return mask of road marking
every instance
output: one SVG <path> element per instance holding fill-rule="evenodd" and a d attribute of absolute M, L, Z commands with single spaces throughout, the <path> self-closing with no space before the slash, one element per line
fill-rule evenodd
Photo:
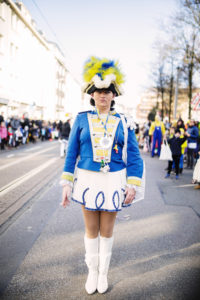
<path fill-rule="evenodd" d="M 0 170 L 2 170 L 14 165 L 20 163 L 25 160 L 29 159 L 40 154 L 48 151 L 52 149 L 57 147 L 57 143 L 56 145 L 52 145 L 54 146 L 47 148 L 49 149 L 45 149 L 29 155 L 25 157 L 20 158 L 16 158 L 16 160 L 0 167 Z"/>
<path fill-rule="evenodd" d="M 177 188 L 186 187 L 194 186 L 194 184 L 188 184 L 184 185 L 173 186 L 174 188 L 179 187 Z"/>
<path fill-rule="evenodd" d="M 14 154 L 10 154 L 5 157 L 10 158 L 16 155 L 14 155 Z"/>
<path fill-rule="evenodd" d="M 28 152 L 33 150 L 43 148 L 40 146 L 36 146 L 34 147 L 29 148 L 31 149 L 27 149 L 23 152 Z"/>
<path fill-rule="evenodd" d="M 0 189 L 0 197 L 4 195 L 14 189 L 18 186 L 20 185 L 29 179 L 43 170 L 55 162 L 55 161 L 61 159 L 56 157 L 49 160 L 40 166 L 34 169 L 22 176 L 12 181 L 8 184 L 4 186 Z"/>

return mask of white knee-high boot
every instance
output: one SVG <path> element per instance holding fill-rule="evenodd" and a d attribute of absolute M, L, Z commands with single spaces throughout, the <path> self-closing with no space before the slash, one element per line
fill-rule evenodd
<path fill-rule="evenodd" d="M 100 236 L 99 251 L 99 271 L 98 280 L 97 289 L 99 293 L 104 293 L 106 292 L 108 288 L 108 284 L 107 277 L 110 261 L 112 253 L 112 248 L 114 237 L 109 238 L 103 237 Z"/>
<path fill-rule="evenodd" d="M 85 288 L 88 294 L 92 294 L 96 291 L 97 287 L 98 273 L 98 264 L 99 256 L 98 258 L 99 242 L 99 238 L 89 239 L 85 234 L 84 239 L 86 253 L 85 256 L 85 261 L 87 265 L 89 271 L 87 279 L 85 286 Z"/>

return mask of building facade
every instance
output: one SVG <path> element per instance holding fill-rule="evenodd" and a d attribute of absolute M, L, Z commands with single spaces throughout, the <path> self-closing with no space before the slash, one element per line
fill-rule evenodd
<path fill-rule="evenodd" d="M 0 112 L 4 111 L 4 115 L 8 117 L 15 116 L 21 117 L 25 114 L 33 119 L 56 120 L 63 119 L 65 114 L 68 109 L 66 101 L 67 82 L 66 81 L 68 71 L 65 65 L 65 60 L 63 55 L 59 48 L 55 43 L 47 41 L 42 33 L 36 29 L 35 23 L 32 19 L 30 14 L 24 5 L 20 2 L 15 3 L 10 0 L 0 0 Z"/>
<path fill-rule="evenodd" d="M 147 89 L 141 96 L 140 102 L 137 106 L 136 113 L 136 117 L 137 119 L 141 124 L 147 121 L 148 115 L 151 110 L 155 107 L 157 107 L 157 111 L 161 111 L 161 103 L 162 101 L 160 97 L 157 97 L 155 91 L 152 90 L 154 89 Z M 176 121 L 180 116 L 183 120 L 187 121 L 188 119 L 188 106 L 189 108 L 188 99 L 188 90 L 184 88 L 180 88 L 179 91 L 177 99 L 176 116 Z M 169 116 L 167 112 L 169 99 L 166 97 L 170 97 L 168 96 L 165 97 L 164 108 L 164 117 Z M 200 118 L 200 111 L 198 111 L 192 110 L 191 114 L 192 116 L 195 120 L 199 120 Z M 174 102 L 174 98 L 173 96 L 173 101 L 171 109 L 171 119 L 173 122 L 174 118 L 174 109 L 175 111 Z M 193 96 L 200 91 L 199 90 L 199 89 L 194 88 L 193 91 Z"/>
<path fill-rule="evenodd" d="M 159 107 L 160 101 L 160 99 L 155 96 L 155 92 L 150 89 L 147 90 L 141 94 L 140 102 L 137 106 L 136 111 L 136 118 L 140 124 L 141 124 L 147 121 L 148 115 L 151 110 L 155 107 Z"/>

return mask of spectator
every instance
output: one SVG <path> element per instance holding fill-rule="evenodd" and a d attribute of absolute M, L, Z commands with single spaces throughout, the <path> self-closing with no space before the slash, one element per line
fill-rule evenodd
<path fill-rule="evenodd" d="M 41 141 L 44 141 L 45 139 L 46 132 L 46 128 L 45 128 L 44 124 L 42 124 L 41 133 Z"/>
<path fill-rule="evenodd" d="M 36 124 L 34 122 L 32 130 L 32 139 L 33 143 L 36 143 L 37 139 L 39 135 L 38 132 L 38 128 Z"/>
<path fill-rule="evenodd" d="M 185 140 L 183 144 L 181 146 L 181 153 L 179 167 L 179 174 L 182 174 L 183 172 L 183 171 L 184 155 L 186 147 L 187 147 L 187 140 Z M 180 139 L 184 138 L 184 136 L 185 132 L 183 128 L 180 128 Z M 175 164 L 173 161 L 172 170 L 176 169 L 175 168 Z"/>
<path fill-rule="evenodd" d="M 29 140 L 34 143 L 36 142 L 38 135 L 38 129 L 36 125 L 34 120 L 33 119 L 30 123 L 29 134 Z"/>
<path fill-rule="evenodd" d="M 174 161 L 176 174 L 176 179 L 180 178 L 179 177 L 179 166 L 181 154 L 181 145 L 185 142 L 186 138 L 187 137 L 180 138 L 180 130 L 178 129 L 175 130 L 175 135 L 172 137 L 168 139 L 168 143 L 169 143 L 172 154 L 173 161 L 169 161 L 168 162 L 168 171 L 165 177 L 166 178 L 170 177 L 170 175 L 172 168 L 173 163 Z"/>
<path fill-rule="evenodd" d="M 190 120 L 189 123 L 189 125 L 186 132 L 187 138 L 188 147 L 187 148 L 187 168 L 192 169 L 193 169 L 194 161 L 194 155 L 195 151 L 197 148 L 197 144 L 199 133 L 198 134 L 198 129 L 195 125 L 195 124 L 194 120 Z"/>
<path fill-rule="evenodd" d="M 159 116 L 157 116 L 156 115 L 154 123 L 153 121 L 149 130 L 149 135 L 152 136 L 153 136 L 153 140 L 152 151 L 151 156 L 154 157 L 155 153 L 156 143 L 158 148 L 157 153 L 159 157 L 160 155 L 161 145 L 162 137 L 165 133 L 165 127 L 163 123 L 161 121 Z"/>
<path fill-rule="evenodd" d="M 10 123 L 8 123 L 8 136 L 9 140 L 8 141 L 8 145 L 9 147 L 14 146 L 14 136 L 12 127 Z"/>
<path fill-rule="evenodd" d="M 195 189 L 200 189 L 200 145 L 198 145 L 198 159 L 195 166 L 193 174 L 193 183 L 196 184 Z"/>
<path fill-rule="evenodd" d="M 28 136 L 29 132 L 29 128 L 26 124 L 23 130 L 23 134 L 22 143 L 23 145 L 27 143 Z"/>
<path fill-rule="evenodd" d="M 71 128 L 70 125 L 70 119 L 71 118 L 67 117 L 65 122 L 63 124 L 61 128 L 61 139 L 63 139 L 68 140 Z"/>
<path fill-rule="evenodd" d="M 169 130 L 171 125 L 169 122 L 169 118 L 167 116 L 165 117 L 163 122 L 166 130 Z"/>
<path fill-rule="evenodd" d="M 185 140 L 183 144 L 181 146 L 181 154 L 179 166 L 180 174 L 182 174 L 183 170 L 183 166 L 184 158 L 185 150 L 187 147 L 187 140 Z M 181 135 L 180 136 L 181 139 L 184 138 L 185 132 L 183 128 L 180 128 Z"/>
<path fill-rule="evenodd" d="M 51 131 L 52 132 L 51 124 L 49 121 L 48 124 L 46 132 L 46 139 L 51 141 L 52 139 Z"/>
<path fill-rule="evenodd" d="M 5 145 L 7 141 L 7 134 L 8 136 L 7 131 L 7 129 L 5 125 L 5 123 L 3 120 L 0 125 L 0 134 L 1 146 L 1 150 L 4 150 L 5 149 Z"/>
<path fill-rule="evenodd" d="M 149 139 L 150 141 L 149 134 L 150 124 L 151 123 L 148 122 L 144 123 L 143 133 L 144 143 L 143 151 L 145 152 L 149 152 L 150 150 L 150 144 Z"/>
<path fill-rule="evenodd" d="M 59 132 L 59 138 L 61 134 L 61 130 L 63 123 L 61 120 L 58 122 L 57 128 Z"/>
<path fill-rule="evenodd" d="M 60 155 L 60 157 L 64 157 L 65 153 L 66 153 L 67 145 L 67 144 L 69 137 L 71 129 L 70 124 L 70 117 L 71 116 L 67 115 L 66 119 L 61 128 L 60 138 L 61 138 Z"/>
<path fill-rule="evenodd" d="M 4 112 L 1 112 L 0 119 L 0 126 L 2 121 L 3 123 L 4 121 Z"/>
<path fill-rule="evenodd" d="M 20 124 L 20 122 L 18 118 L 17 117 L 16 115 L 14 118 L 11 118 L 11 125 L 14 132 L 19 128 Z"/>
<path fill-rule="evenodd" d="M 30 122 L 28 117 L 25 117 L 24 120 L 22 127 L 25 128 L 26 125 L 29 129 L 29 124 Z"/>
<path fill-rule="evenodd" d="M 185 130 L 185 127 L 184 122 L 180 117 L 177 122 L 177 124 L 176 128 L 179 129 L 181 128 Z"/>
<path fill-rule="evenodd" d="M 23 130 L 21 126 L 19 127 L 18 128 L 15 132 L 15 147 L 18 147 L 20 143 L 22 143 L 23 134 Z"/>

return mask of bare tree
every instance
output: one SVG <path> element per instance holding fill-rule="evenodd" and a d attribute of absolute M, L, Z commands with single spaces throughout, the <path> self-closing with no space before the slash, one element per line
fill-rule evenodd
<path fill-rule="evenodd" d="M 156 94 L 157 101 L 156 108 L 158 111 L 160 108 L 161 114 L 161 118 L 163 119 L 166 109 L 166 101 L 167 81 L 167 75 L 166 70 L 165 72 L 167 62 L 166 59 L 167 59 L 166 54 L 166 50 L 163 44 L 160 40 L 157 40 L 154 44 L 153 49 L 154 47 L 155 55 L 155 61 L 152 65 L 152 72 L 153 86 L 154 86 L 153 90 Z M 161 109 L 159 106 L 159 99 L 161 99 Z"/>
<path fill-rule="evenodd" d="M 157 64 L 154 64 L 154 70 L 155 68 L 154 77 L 154 81 L 155 87 L 154 89 L 157 93 L 157 97 L 161 99 L 161 111 L 162 119 L 166 115 L 168 115 L 170 121 L 172 114 L 172 108 L 174 92 L 174 81 L 175 75 L 174 73 L 176 69 L 177 61 L 177 53 L 179 50 L 177 46 L 176 38 L 172 36 L 167 41 L 160 39 L 154 44 L 154 48 L 157 53 Z"/>
<path fill-rule="evenodd" d="M 191 0 L 179 0 L 181 6 L 179 10 L 173 18 L 172 26 L 173 30 L 173 35 L 176 35 L 177 39 L 177 46 L 179 50 L 179 66 L 184 74 L 183 79 L 185 79 L 185 83 L 188 90 L 188 118 L 191 118 L 191 110 L 192 92 L 194 88 L 194 75 L 197 70 L 199 66 L 199 46 L 200 38 L 199 40 L 200 26 L 199 22 L 200 18 L 200 6 L 199 1 Z M 196 11 L 196 6 L 198 8 Z"/>
<path fill-rule="evenodd" d="M 157 101 L 156 106 L 157 112 L 160 108 L 161 113 L 161 117 L 163 120 L 165 108 L 165 100 L 166 84 L 166 75 L 164 71 L 164 62 L 159 61 L 157 65 L 154 65 L 154 71 L 152 72 L 153 78 L 153 86 L 154 86 L 153 90 L 156 94 Z M 161 98 L 161 109 L 159 106 L 159 98 Z"/>
<path fill-rule="evenodd" d="M 194 52 L 194 58 L 199 65 L 200 63 L 200 1 L 198 0 L 182 0 L 182 4 L 185 9 L 185 13 L 183 16 L 183 21 L 190 26 L 195 30 L 197 34 L 196 41 L 197 46 Z"/>
<path fill-rule="evenodd" d="M 178 53 L 179 50 L 176 45 L 177 45 L 177 43 L 176 38 L 172 37 L 164 46 L 166 50 L 166 54 L 167 72 L 167 79 L 166 84 L 167 88 L 166 91 L 168 95 L 168 105 L 166 109 L 166 115 L 167 113 L 169 117 L 169 121 L 171 121 L 172 113 L 172 106 L 174 98 L 174 89 L 175 73 L 176 67 L 178 63 L 177 61 Z"/>
<path fill-rule="evenodd" d="M 161 114 L 163 119 L 164 114 L 167 113 L 171 119 L 172 111 L 172 107 L 174 92 L 174 82 L 175 76 L 174 72 L 178 69 L 180 74 L 181 84 L 187 88 L 188 92 L 188 117 L 191 118 L 191 107 L 192 93 L 195 87 L 194 76 L 200 67 L 200 0 L 176 0 L 179 2 L 180 6 L 179 10 L 171 18 L 171 22 L 166 26 L 161 26 L 162 36 L 167 35 L 166 40 L 163 42 L 163 37 L 157 40 L 154 47 L 157 52 L 157 62 L 154 66 L 154 89 L 157 93 L 157 98 L 161 97 Z M 168 101 L 166 101 L 166 97 L 168 94 Z"/>
<path fill-rule="evenodd" d="M 193 34 L 191 43 L 186 44 L 185 55 L 184 59 L 183 60 L 183 71 L 184 69 L 187 76 L 188 86 L 188 117 L 190 120 L 191 116 L 191 110 L 192 92 L 194 86 L 193 81 L 193 80 L 195 69 L 195 46 L 196 36 L 197 35 Z"/>
<path fill-rule="evenodd" d="M 185 22 L 191 25 L 197 29 L 200 30 L 200 1 L 196 0 L 182 0 L 181 3 L 187 13 L 188 16 L 190 16 L 186 19 L 184 19 L 184 23 Z"/>
<path fill-rule="evenodd" d="M 171 121 L 172 109 L 173 98 L 174 92 L 174 59 L 172 56 L 171 61 L 171 72 L 168 79 L 168 93 L 169 95 L 168 110 L 165 112 L 168 113 L 169 118 L 169 122 Z"/>

